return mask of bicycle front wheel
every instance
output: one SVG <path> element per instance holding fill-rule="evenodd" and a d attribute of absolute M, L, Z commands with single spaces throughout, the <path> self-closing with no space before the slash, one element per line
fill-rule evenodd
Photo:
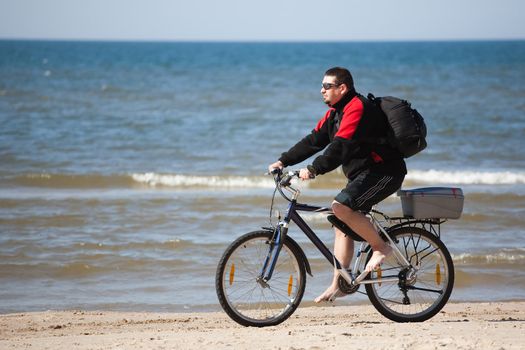
<path fill-rule="evenodd" d="M 261 279 L 261 274 L 264 262 L 271 248 L 272 233 L 268 231 L 255 231 L 241 236 L 229 246 L 223 255 L 218 265 L 216 276 L 216 289 L 219 301 L 223 309 L 233 320 L 242 325 L 260 327 L 277 325 L 285 320 L 293 314 L 300 302 L 304 293 L 306 280 L 305 263 L 296 247 L 286 239 L 281 250 L 271 279 L 266 282 Z"/>
<path fill-rule="evenodd" d="M 386 317 L 397 322 L 421 322 L 431 318 L 441 310 L 449 299 L 454 283 L 454 268 L 451 256 L 446 247 L 440 239 L 428 231 L 415 227 L 401 227 L 389 233 L 399 250 L 403 254 L 410 264 L 411 268 L 401 267 L 393 253 L 386 258 L 379 270 L 371 272 L 370 279 L 376 279 L 375 283 L 365 285 L 368 297 L 377 310 Z M 400 279 L 396 282 L 380 282 L 382 278 L 388 277 L 396 276 Z M 373 252 L 369 251 L 367 262 Z"/>

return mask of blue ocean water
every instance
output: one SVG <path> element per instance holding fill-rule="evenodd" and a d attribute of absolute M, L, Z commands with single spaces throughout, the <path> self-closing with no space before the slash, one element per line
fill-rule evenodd
<path fill-rule="evenodd" d="M 0 312 L 35 310 L 50 308 L 169 309 L 214 309 L 217 305 L 213 283 L 215 264 L 227 244 L 240 234 L 266 225 L 273 182 L 262 175 L 269 164 L 311 130 L 326 109 L 318 93 L 325 69 L 343 65 L 352 71 L 358 92 L 404 97 L 422 113 L 429 129 L 428 149 L 407 161 L 409 170 L 404 188 L 436 185 L 462 187 L 466 195 L 464 214 L 460 220 L 450 221 L 443 226 L 443 239 L 454 255 L 458 276 L 453 300 L 500 300 L 525 298 L 525 275 L 521 270 L 525 257 L 524 205 L 525 195 L 524 147 L 525 123 L 525 41 L 462 42 L 251 43 L 188 43 L 0 41 L 0 284 Z M 308 200 L 325 206 L 344 183 L 337 171 L 303 188 Z M 308 282 L 306 300 L 323 290 L 331 270 L 315 252 L 310 251 L 316 277 Z M 390 198 L 383 203 L 389 212 L 400 211 L 398 199 Z M 326 228 L 322 238 L 331 241 L 330 228 L 314 218 L 317 226 Z"/>

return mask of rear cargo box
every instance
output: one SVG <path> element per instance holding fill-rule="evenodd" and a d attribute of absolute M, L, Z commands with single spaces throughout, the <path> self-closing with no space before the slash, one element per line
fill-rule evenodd
<path fill-rule="evenodd" d="M 407 190 L 401 190 L 397 193 L 401 198 L 402 208 L 404 216 L 419 219 L 431 218 L 458 219 L 462 214 L 464 199 L 462 189 L 458 188 L 440 187 L 430 187 Z"/>

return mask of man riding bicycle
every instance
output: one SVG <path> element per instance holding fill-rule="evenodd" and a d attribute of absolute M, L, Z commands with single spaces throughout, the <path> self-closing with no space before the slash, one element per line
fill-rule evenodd
<path fill-rule="evenodd" d="M 323 153 L 317 156 L 310 165 L 300 171 L 300 178 L 306 180 L 329 172 L 341 166 L 348 182 L 345 188 L 337 195 L 332 203 L 332 210 L 337 218 L 342 221 L 372 246 L 373 254 L 366 267 L 366 271 L 372 271 L 378 267 L 393 250 L 380 237 L 373 225 L 363 213 L 369 211 L 371 207 L 395 192 L 400 188 L 407 171 L 403 156 L 398 150 L 376 140 L 386 138 L 388 127 L 386 119 L 378 109 L 364 97 L 356 93 L 351 73 L 346 68 L 336 67 L 326 71 L 323 79 L 321 92 L 324 102 L 330 107 L 311 132 L 281 156 L 278 161 L 268 166 L 270 170 L 290 166 L 301 162 L 324 149 Z M 354 241 L 335 227 L 334 254 L 344 267 L 348 268 L 353 257 Z M 338 288 L 338 273 L 335 269 L 331 285 L 314 302 L 328 301 L 342 295 Z"/>

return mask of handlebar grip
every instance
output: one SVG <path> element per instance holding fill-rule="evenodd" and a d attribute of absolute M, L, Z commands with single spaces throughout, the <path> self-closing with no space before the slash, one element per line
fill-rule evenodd
<path fill-rule="evenodd" d="M 280 174 L 282 173 L 282 169 L 280 168 L 274 168 L 268 173 L 272 175 Z"/>

